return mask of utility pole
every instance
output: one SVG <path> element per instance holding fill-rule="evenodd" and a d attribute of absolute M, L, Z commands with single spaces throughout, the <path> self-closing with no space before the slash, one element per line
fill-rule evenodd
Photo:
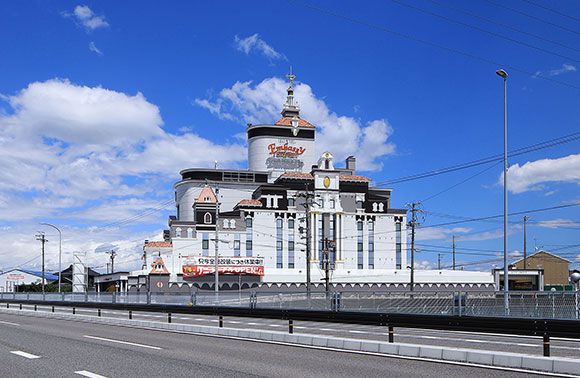
<path fill-rule="evenodd" d="M 323 266 L 325 274 L 325 287 L 327 298 L 330 291 L 330 270 L 331 268 L 329 252 L 330 248 L 334 248 L 335 244 L 335 240 L 330 240 L 327 238 L 324 239 L 323 254 Z"/>
<path fill-rule="evenodd" d="M 529 217 L 524 215 L 523 220 L 523 230 L 524 234 L 523 247 L 523 270 L 527 269 L 527 235 L 526 230 L 527 222 L 529 219 Z"/>
<path fill-rule="evenodd" d="M 36 236 L 36 240 L 40 240 L 41 242 L 41 246 L 42 260 L 41 265 L 42 263 L 42 277 L 41 281 L 42 291 L 43 295 L 45 292 L 45 243 L 49 241 L 45 238 L 45 234 L 43 232 L 39 232 Z"/>
<path fill-rule="evenodd" d="M 111 266 L 111 274 L 114 273 L 114 260 L 117 254 L 118 253 L 114 250 L 109 251 L 111 252 L 107 252 L 107 254 L 110 254 Z"/>
<path fill-rule="evenodd" d="M 438 253 L 438 270 L 441 270 L 441 253 Z"/>
<path fill-rule="evenodd" d="M 329 290 L 329 242 L 328 238 L 325 238 L 323 244 L 323 267 L 325 274 L 324 280 L 325 282 L 325 291 L 328 296 Z"/>
<path fill-rule="evenodd" d="M 215 228 L 215 259 L 214 263 L 215 275 L 215 292 L 216 306 L 219 294 L 219 271 L 218 273 L 219 265 L 218 259 L 219 257 L 219 233 L 218 229 L 219 215 L 219 205 L 220 207 L 219 198 L 219 189 L 216 185 L 215 191 L 216 199 L 216 205 Z"/>
<path fill-rule="evenodd" d="M 310 265 L 311 257 L 311 237 L 310 212 L 310 208 L 312 204 L 314 196 L 315 195 L 308 190 L 308 184 L 305 184 L 305 193 L 300 193 L 299 196 L 305 198 L 305 202 L 303 205 L 306 211 L 305 213 L 306 229 L 306 288 L 307 296 L 310 297 L 311 285 L 311 269 Z"/>
<path fill-rule="evenodd" d="M 456 270 L 456 250 L 455 235 L 453 235 L 452 250 L 452 264 L 453 270 Z"/>
<path fill-rule="evenodd" d="M 416 213 L 420 210 L 416 209 L 419 204 L 418 202 L 412 202 L 411 205 L 411 220 L 408 224 L 411 228 L 411 254 L 410 277 L 410 291 L 414 290 L 414 265 L 415 243 L 415 228 L 417 224 L 417 220 Z"/>

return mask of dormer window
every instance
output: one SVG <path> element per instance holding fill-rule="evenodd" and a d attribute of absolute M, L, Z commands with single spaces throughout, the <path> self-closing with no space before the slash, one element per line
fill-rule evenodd
<path fill-rule="evenodd" d="M 223 228 L 229 228 L 229 220 L 225 219 L 223 221 Z"/>
<path fill-rule="evenodd" d="M 212 216 L 208 211 L 206 214 L 205 212 L 204 219 L 204 223 L 207 224 L 211 224 L 212 222 Z"/>
<path fill-rule="evenodd" d="M 205 203 L 209 203 L 211 202 L 211 198 L 209 196 L 205 196 L 207 197 L 204 197 L 204 201 Z"/>

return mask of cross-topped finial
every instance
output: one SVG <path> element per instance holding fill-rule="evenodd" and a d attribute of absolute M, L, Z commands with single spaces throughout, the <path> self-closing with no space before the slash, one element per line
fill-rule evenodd
<path fill-rule="evenodd" d="M 290 66 L 290 73 L 285 76 L 289 79 L 290 84 L 290 88 L 292 88 L 293 84 L 293 82 L 296 77 L 292 72 L 292 66 Z"/>

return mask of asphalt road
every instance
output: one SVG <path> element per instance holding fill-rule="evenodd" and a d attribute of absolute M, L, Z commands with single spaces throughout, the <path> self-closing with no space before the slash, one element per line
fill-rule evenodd
<path fill-rule="evenodd" d="M 499 351 L 537 355 L 543 355 L 543 346 L 541 337 L 535 337 L 515 335 L 492 335 L 484 333 L 395 328 L 395 341 L 407 343 Z M 315 334 L 359 339 L 388 340 L 388 335 L 385 327 L 344 324 L 309 322 L 294 322 L 295 333 Z M 237 318 L 229 318 L 225 317 L 224 322 L 225 327 L 256 329 L 275 330 L 281 331 L 287 330 L 287 322 L 280 320 Z M 580 340 L 551 338 L 551 356 L 580 358 Z M 172 314 L 173 323 L 208 325 L 217 326 L 218 320 L 215 316 Z M 166 321 L 167 315 L 159 313 L 133 312 L 133 319 L 156 321 Z M 128 312 L 113 310 L 102 310 L 102 316 L 128 318 Z M 97 315 L 97 309 L 76 309 L 77 313 L 85 315 Z M 57 307 L 54 311 L 71 313 L 72 309 L 68 307 Z M 50 307 L 44 306 L 38 306 L 38 311 L 50 311 Z M 25 305 L 23 309 L 31 309 L 34 307 Z"/>
<path fill-rule="evenodd" d="M 0 377 L 61 377 L 84 376 L 96 378 L 103 377 L 155 377 L 159 376 L 232 377 L 258 376 L 267 377 L 420 377 L 517 377 L 538 376 L 524 373 L 438 363 L 298 347 L 215 337 L 191 335 L 80 322 L 4 314 L 0 314 Z"/>

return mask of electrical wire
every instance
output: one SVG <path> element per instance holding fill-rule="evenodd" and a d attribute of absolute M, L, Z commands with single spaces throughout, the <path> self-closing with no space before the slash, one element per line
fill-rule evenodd
<path fill-rule="evenodd" d="M 541 4 L 539 4 L 530 0 L 521 0 L 527 3 L 559 15 L 576 21 L 580 21 L 580 18 L 575 17 L 570 15 L 548 7 Z"/>
<path fill-rule="evenodd" d="M 512 65 L 502 64 L 499 62 L 451 47 L 446 46 L 441 44 L 390 29 L 364 20 L 343 15 L 327 9 L 318 7 L 307 3 L 298 3 L 303 7 L 331 16 L 383 32 L 394 35 L 398 37 L 416 42 L 443 50 L 475 60 L 477 60 L 497 67 L 501 66 L 508 69 L 531 76 L 535 76 L 535 73 Z M 561 85 L 576 89 L 580 89 L 580 86 L 572 84 L 549 77 L 540 75 L 536 77 Z M 297 3 L 297 0 L 287 0 L 291 3 Z"/>
<path fill-rule="evenodd" d="M 439 175 L 491 163 L 498 162 L 503 160 L 503 154 L 499 154 L 479 159 L 446 167 L 406 176 L 377 183 L 376 186 L 378 187 L 421 179 Z M 518 156 L 543 149 L 557 146 L 563 144 L 572 142 L 580 139 L 580 132 L 576 132 L 571 134 L 519 148 L 508 153 L 508 158 Z"/>
<path fill-rule="evenodd" d="M 439 18 L 449 22 L 457 24 L 464 27 L 473 29 L 493 36 L 497 38 L 503 39 L 516 44 L 540 51 L 544 53 L 560 57 L 572 61 L 577 62 L 580 60 L 573 58 L 569 57 L 528 43 L 491 31 L 471 24 L 456 20 L 452 18 L 427 10 L 423 8 L 408 4 L 400 0 L 390 0 L 395 3 L 413 10 Z"/>
<path fill-rule="evenodd" d="M 519 29 L 507 24 L 502 23 L 489 18 L 484 17 L 476 13 L 468 11 L 462 8 L 445 3 L 435 0 L 426 0 L 441 7 L 445 7 L 456 11 L 463 14 L 473 17 L 488 23 L 502 27 L 508 29 L 512 31 L 536 38 L 545 42 L 547 42 L 575 51 L 579 52 L 580 49 L 570 46 L 564 44 L 554 40 L 546 38 L 542 36 Z"/>
<path fill-rule="evenodd" d="M 514 8 L 508 7 L 505 2 L 501 3 L 496 2 L 491 0 L 487 0 L 485 1 L 495 6 L 504 10 L 506 9 L 524 16 L 552 26 L 575 34 L 580 35 L 580 33 L 576 31 L 555 23 L 548 21 L 536 16 L 527 13 Z"/>

